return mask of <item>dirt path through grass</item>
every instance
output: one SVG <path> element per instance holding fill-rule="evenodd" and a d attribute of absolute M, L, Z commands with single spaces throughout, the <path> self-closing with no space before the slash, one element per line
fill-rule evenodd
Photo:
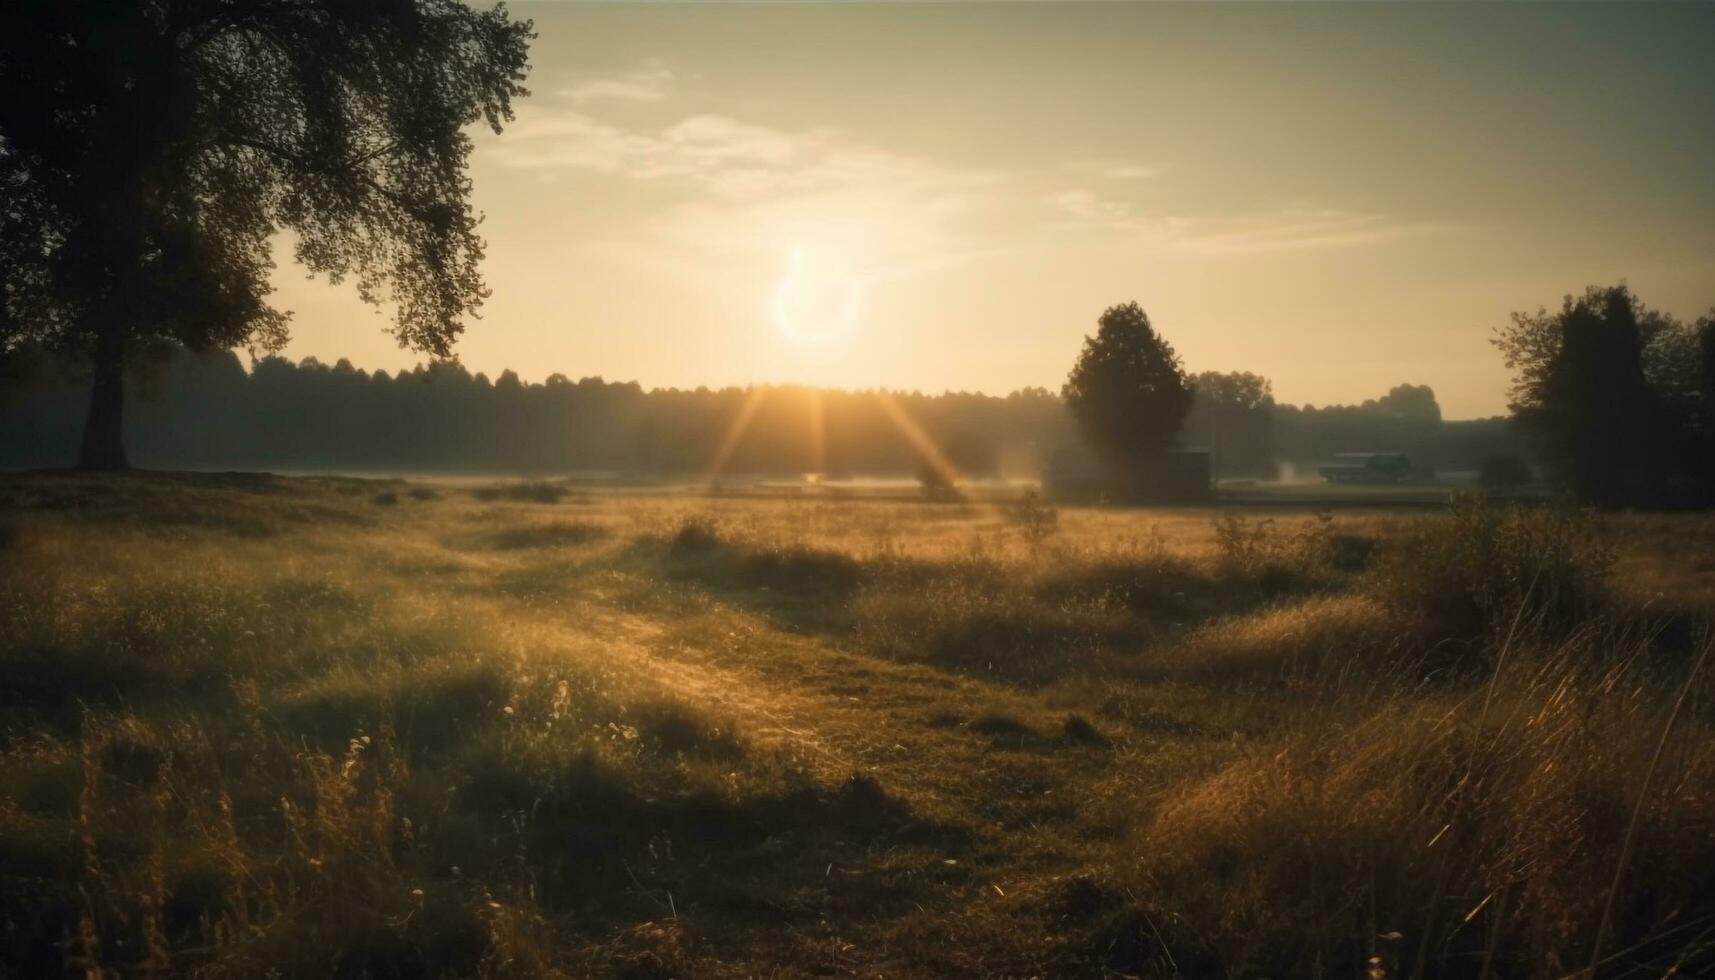
<path fill-rule="evenodd" d="M 847 953 L 887 976 L 918 975 L 924 964 L 892 961 L 884 952 L 895 941 L 960 943 L 968 958 L 973 934 L 981 936 L 985 971 L 1031 962 L 1042 950 L 1016 946 L 1019 935 L 1039 935 L 1040 907 L 1065 880 L 1105 854 L 1105 832 L 1081 814 L 1072 797 L 1115 764 L 1112 746 L 1064 739 L 1048 720 L 1060 718 L 1028 695 L 918 665 L 893 663 L 842 650 L 825 640 L 781 631 L 756 614 L 717 604 L 694 616 L 666 621 L 585 596 L 550 617 L 533 609 L 530 630 L 551 630 L 577 658 L 600 657 L 602 669 L 625 672 L 713 715 L 733 717 L 750 752 L 785 755 L 825 786 L 839 786 L 854 776 L 870 778 L 925 826 L 953 828 L 965 844 L 916 859 L 946 880 L 917 904 L 917 915 L 879 914 L 842 924 L 844 939 L 869 946 L 869 954 Z M 897 876 L 897 854 L 860 848 L 826 868 L 829 889 L 841 888 L 841 876 Z M 942 963 L 939 969 L 970 968 L 972 960 Z"/>

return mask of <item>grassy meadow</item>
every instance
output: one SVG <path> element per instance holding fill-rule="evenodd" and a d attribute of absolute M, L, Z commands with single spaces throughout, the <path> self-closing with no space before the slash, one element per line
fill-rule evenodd
<path fill-rule="evenodd" d="M 1590 514 L 1461 502 L 1431 509 L 1067 509 L 1009 500 L 799 499 L 232 475 L 0 477 L 0 977 L 981 977 L 1642 977 L 1715 971 L 1715 667 L 1704 662 L 1715 610 L 1715 516 Z"/>

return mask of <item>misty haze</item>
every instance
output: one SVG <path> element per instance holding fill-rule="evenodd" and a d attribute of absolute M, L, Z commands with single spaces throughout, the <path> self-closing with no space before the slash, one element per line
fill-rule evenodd
<path fill-rule="evenodd" d="M 1715 189 L 1715 3 L 1271 4 L 353 0 L 8 0 L 0 32 L 0 978 L 1104 977 L 1604 980 L 1715 974 Z"/>

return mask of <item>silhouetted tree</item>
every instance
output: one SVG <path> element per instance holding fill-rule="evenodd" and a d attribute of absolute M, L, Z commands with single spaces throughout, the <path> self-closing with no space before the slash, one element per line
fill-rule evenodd
<path fill-rule="evenodd" d="M 1556 475 L 1578 496 L 1603 506 L 1636 503 L 1648 499 L 1659 476 L 1658 442 L 1662 413 L 1645 374 L 1646 324 L 1660 322 L 1624 285 L 1606 288 L 1590 287 L 1582 297 L 1567 296 L 1559 313 L 1514 314 L 1510 324 L 1498 330 L 1494 342 L 1515 374 L 1509 403 L 1517 423 L 1537 440 Z"/>
<path fill-rule="evenodd" d="M 1689 325 L 1667 316 L 1653 316 L 1643 324 L 1645 335 L 1644 372 L 1662 412 L 1664 460 L 1671 476 L 1677 479 L 1680 502 L 1692 502 L 1715 491 L 1715 401 L 1711 401 L 1705 349 L 1707 329 L 1703 320 Z"/>
<path fill-rule="evenodd" d="M 1715 308 L 1698 320 L 1696 326 L 1698 342 L 1697 352 L 1700 368 L 1704 431 L 1705 438 L 1710 441 L 1712 450 L 1715 450 Z M 1715 452 L 1711 452 L 1711 464 L 1715 466 Z"/>
<path fill-rule="evenodd" d="M 351 274 L 366 301 L 391 300 L 400 344 L 443 357 L 486 292 L 477 268 L 484 249 L 469 202 L 467 125 L 483 120 L 497 132 L 520 94 L 531 24 L 512 20 L 502 6 L 483 13 L 455 0 L 11 0 L 0 11 L 0 309 L 0 352 L 29 340 L 86 358 L 94 374 L 79 463 L 95 469 L 125 466 L 122 420 L 124 365 L 162 339 L 201 351 L 249 344 L 269 352 L 285 344 L 289 314 L 268 304 L 272 236 L 282 227 L 294 231 L 296 260 L 336 281 Z"/>
<path fill-rule="evenodd" d="M 1377 411 L 1405 422 L 1439 424 L 1443 418 L 1433 389 L 1427 385 L 1402 384 L 1391 389 L 1387 394 L 1373 402 L 1366 401 L 1361 407 L 1372 408 Z"/>
<path fill-rule="evenodd" d="M 1086 338 L 1084 348 L 1061 392 L 1086 439 L 1110 465 L 1126 466 L 1168 449 L 1178 433 L 1192 402 L 1192 394 L 1180 361 L 1170 344 L 1157 334 L 1144 311 L 1135 302 L 1109 308 L 1099 317 L 1097 335 Z"/>
<path fill-rule="evenodd" d="M 1224 475 L 1269 476 L 1274 473 L 1273 424 L 1275 409 L 1271 382 L 1262 376 L 1247 372 L 1211 372 L 1199 373 L 1191 378 L 1194 399 L 1185 424 L 1185 438 L 1188 442 L 1205 445 L 1211 450 L 1217 472 Z"/>

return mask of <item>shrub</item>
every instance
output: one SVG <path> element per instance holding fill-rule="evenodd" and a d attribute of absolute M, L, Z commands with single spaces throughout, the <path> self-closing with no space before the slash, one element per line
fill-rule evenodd
<path fill-rule="evenodd" d="M 1007 517 L 1010 523 L 1018 529 L 1032 549 L 1038 548 L 1058 530 L 1058 511 L 1046 502 L 1036 489 L 1030 489 L 1007 509 Z"/>
<path fill-rule="evenodd" d="M 669 549 L 672 557 L 681 558 L 708 554 L 719 548 L 722 543 L 718 526 L 712 519 L 697 517 L 685 519 L 671 538 Z"/>
<path fill-rule="evenodd" d="M 372 497 L 372 503 L 379 506 L 393 506 L 399 504 L 399 497 L 396 491 L 384 491 L 376 494 Z"/>
<path fill-rule="evenodd" d="M 1284 527 L 1270 518 L 1254 521 L 1236 513 L 1223 513 L 1214 520 L 1214 533 L 1221 566 L 1230 575 L 1268 585 L 1285 585 L 1297 580 L 1317 578 L 1336 566 L 1343 538 L 1337 534 L 1331 513 L 1319 511 L 1308 521 L 1293 527 Z"/>
<path fill-rule="evenodd" d="M 1380 600 L 1401 613 L 1419 617 L 1442 635 L 1463 639 L 1509 629 L 1514 618 L 1531 627 L 1562 635 L 1604 605 L 1615 556 L 1601 538 L 1591 513 L 1561 508 L 1495 507 L 1468 495 L 1455 500 L 1447 517 L 1421 520 L 1387 543 L 1372 572 L 1371 587 Z"/>

